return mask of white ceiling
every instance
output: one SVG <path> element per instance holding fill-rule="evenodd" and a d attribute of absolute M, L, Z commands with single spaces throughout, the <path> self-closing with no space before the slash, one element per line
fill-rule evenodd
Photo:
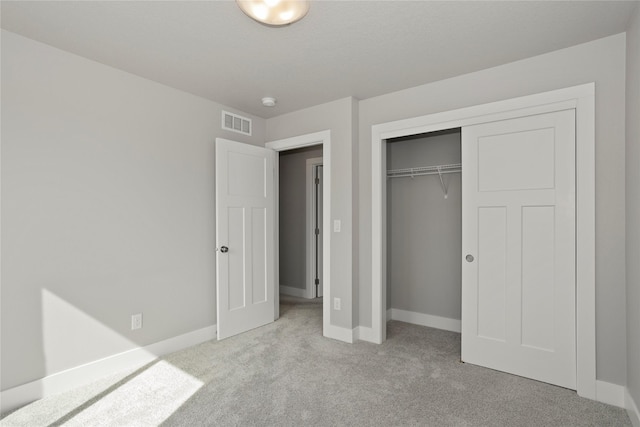
<path fill-rule="evenodd" d="M 2 28 L 129 72 L 265 118 L 349 96 L 362 99 L 506 63 L 625 31 L 628 17 L 639 1 L 499 1 L 495 2 L 425 1 L 312 1 L 310 13 L 301 21 L 285 28 L 269 28 L 252 21 L 231 1 L 3 1 L 1 5 Z M 278 106 L 268 109 L 259 103 L 264 95 L 278 98 Z"/>

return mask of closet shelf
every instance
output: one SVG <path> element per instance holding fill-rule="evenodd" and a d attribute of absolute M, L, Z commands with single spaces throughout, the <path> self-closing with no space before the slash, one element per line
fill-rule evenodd
<path fill-rule="evenodd" d="M 435 166 L 423 167 L 410 168 L 387 170 L 387 177 L 389 178 L 412 177 L 424 175 L 432 175 L 436 174 L 438 175 L 450 173 L 460 173 L 462 165 L 460 163 L 456 164 L 440 165 Z"/>
<path fill-rule="evenodd" d="M 441 185 L 444 195 L 444 199 L 448 198 L 448 189 L 445 183 L 442 175 L 452 173 L 460 173 L 462 169 L 461 163 L 456 164 L 452 164 L 423 167 L 410 168 L 387 170 L 387 178 L 412 177 L 426 175 L 438 175 L 440 180 Z"/>

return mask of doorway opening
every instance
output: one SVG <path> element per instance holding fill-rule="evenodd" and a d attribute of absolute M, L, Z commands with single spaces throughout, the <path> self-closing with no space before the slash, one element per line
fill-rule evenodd
<path fill-rule="evenodd" d="M 278 210 L 279 214 L 279 290 L 282 302 L 284 296 L 293 298 L 285 298 L 287 305 L 298 298 L 300 303 L 321 302 L 323 285 L 322 274 L 322 244 L 323 240 L 322 213 L 323 200 L 322 189 L 323 182 L 322 169 L 322 144 L 279 152 L 279 192 Z"/>
<path fill-rule="evenodd" d="M 371 280 L 372 327 L 371 342 L 382 343 L 386 338 L 387 225 L 386 221 L 387 209 L 386 201 L 387 141 L 394 138 L 459 127 L 487 126 L 484 130 L 489 129 L 491 123 L 517 118 L 532 117 L 537 115 L 571 110 L 575 111 L 575 160 L 575 216 L 575 310 L 576 334 L 574 344 L 576 351 L 577 392 L 580 396 L 596 399 L 595 369 L 596 365 L 595 324 L 595 272 L 593 266 L 595 258 L 595 227 L 594 148 L 595 96 L 594 83 L 486 104 L 385 123 L 372 126 L 372 189 L 371 200 L 372 216 L 371 229 L 372 237 Z M 532 170 L 525 154 L 521 155 L 514 170 L 522 166 L 527 171 Z M 494 163 L 500 158 L 493 153 L 489 158 L 491 164 L 501 165 L 491 171 L 503 171 L 505 163 Z M 473 255 L 469 254 L 464 259 L 471 270 L 476 264 Z M 465 176 L 477 178 L 477 172 L 468 167 Z M 498 138 L 492 138 L 491 149 L 500 146 Z M 501 172 L 489 174 L 493 177 L 503 176 Z M 520 146 L 526 146 L 528 141 L 522 140 Z M 465 158 L 463 141 L 463 164 Z M 471 232 L 468 236 L 479 236 Z M 463 298 L 463 316 L 465 311 Z M 468 318 L 474 318 L 473 312 Z"/>
<path fill-rule="evenodd" d="M 387 320 L 396 320 L 458 332 L 461 326 L 461 267 L 460 258 L 462 237 L 461 174 L 461 128 L 388 139 L 386 144 L 387 162 L 387 222 L 387 291 L 386 306 Z"/>
<path fill-rule="evenodd" d="M 331 233 L 328 233 L 331 208 L 331 145 L 330 130 L 318 132 L 269 142 L 265 144 L 266 148 L 271 149 L 279 153 L 285 153 L 289 151 L 310 147 L 321 147 L 321 157 L 316 155 L 322 159 L 322 185 L 320 189 L 322 198 L 321 217 L 321 229 L 322 243 L 321 256 L 322 262 L 320 279 L 323 283 L 321 297 L 306 300 L 321 304 L 322 308 L 322 335 L 329 338 L 341 339 L 334 332 L 330 322 L 330 309 L 329 304 L 331 292 L 331 261 L 330 257 L 331 239 Z M 276 223 L 276 234 L 274 251 L 276 258 L 275 268 L 276 286 L 283 283 L 280 279 L 280 227 L 288 227 L 286 223 L 280 221 L 280 205 L 279 201 L 280 196 L 279 185 L 276 185 Z M 275 319 L 280 318 L 280 293 L 276 291 L 275 304 Z M 276 156 L 276 181 L 280 181 L 278 177 L 280 170 L 278 164 L 281 156 Z M 299 214 L 304 220 L 306 208 Z M 286 298 L 301 298 L 288 296 Z M 305 259 L 302 266 L 306 265 Z M 303 177 L 303 187 L 305 181 Z"/>

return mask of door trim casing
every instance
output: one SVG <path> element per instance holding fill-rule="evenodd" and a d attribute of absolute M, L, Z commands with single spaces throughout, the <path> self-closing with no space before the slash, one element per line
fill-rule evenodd
<path fill-rule="evenodd" d="M 386 338 L 386 174 L 386 139 L 472 125 L 569 109 L 576 109 L 576 345 L 577 393 L 583 397 L 596 400 L 596 343 L 595 304 L 595 82 L 572 87 L 407 119 L 384 123 L 372 126 L 372 193 L 371 201 L 372 219 L 372 333 L 373 342 L 382 343 Z"/>
<path fill-rule="evenodd" d="M 331 245 L 331 233 L 327 232 L 330 228 L 331 208 L 331 135 L 330 130 L 317 132 L 268 142 L 264 146 L 277 152 L 317 145 L 322 145 L 323 149 L 322 161 L 324 170 L 323 179 L 323 227 L 324 231 L 323 236 L 323 277 L 324 281 L 323 292 L 323 336 L 343 340 L 336 329 L 330 325 L 330 319 L 331 269 L 330 249 Z M 274 250 L 276 271 L 276 283 L 279 283 L 279 227 L 278 220 L 279 216 L 278 205 L 278 175 L 279 165 L 278 156 L 276 156 L 275 172 L 276 183 L 275 187 L 276 195 L 275 228 L 275 246 Z M 276 320 L 279 316 L 279 297 L 276 292 L 275 305 Z"/>

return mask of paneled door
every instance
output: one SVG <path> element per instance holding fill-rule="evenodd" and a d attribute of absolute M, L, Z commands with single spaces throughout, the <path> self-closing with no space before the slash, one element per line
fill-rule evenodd
<path fill-rule="evenodd" d="M 216 193 L 217 319 L 218 340 L 223 339 L 274 321 L 275 305 L 274 217 L 275 208 L 274 187 L 274 168 L 275 152 L 264 148 L 217 138 L 216 143 Z"/>
<path fill-rule="evenodd" d="M 557 112 L 469 126 L 462 129 L 462 228 L 462 361 L 534 379 L 576 390 L 575 248 L 575 109 Z"/>

